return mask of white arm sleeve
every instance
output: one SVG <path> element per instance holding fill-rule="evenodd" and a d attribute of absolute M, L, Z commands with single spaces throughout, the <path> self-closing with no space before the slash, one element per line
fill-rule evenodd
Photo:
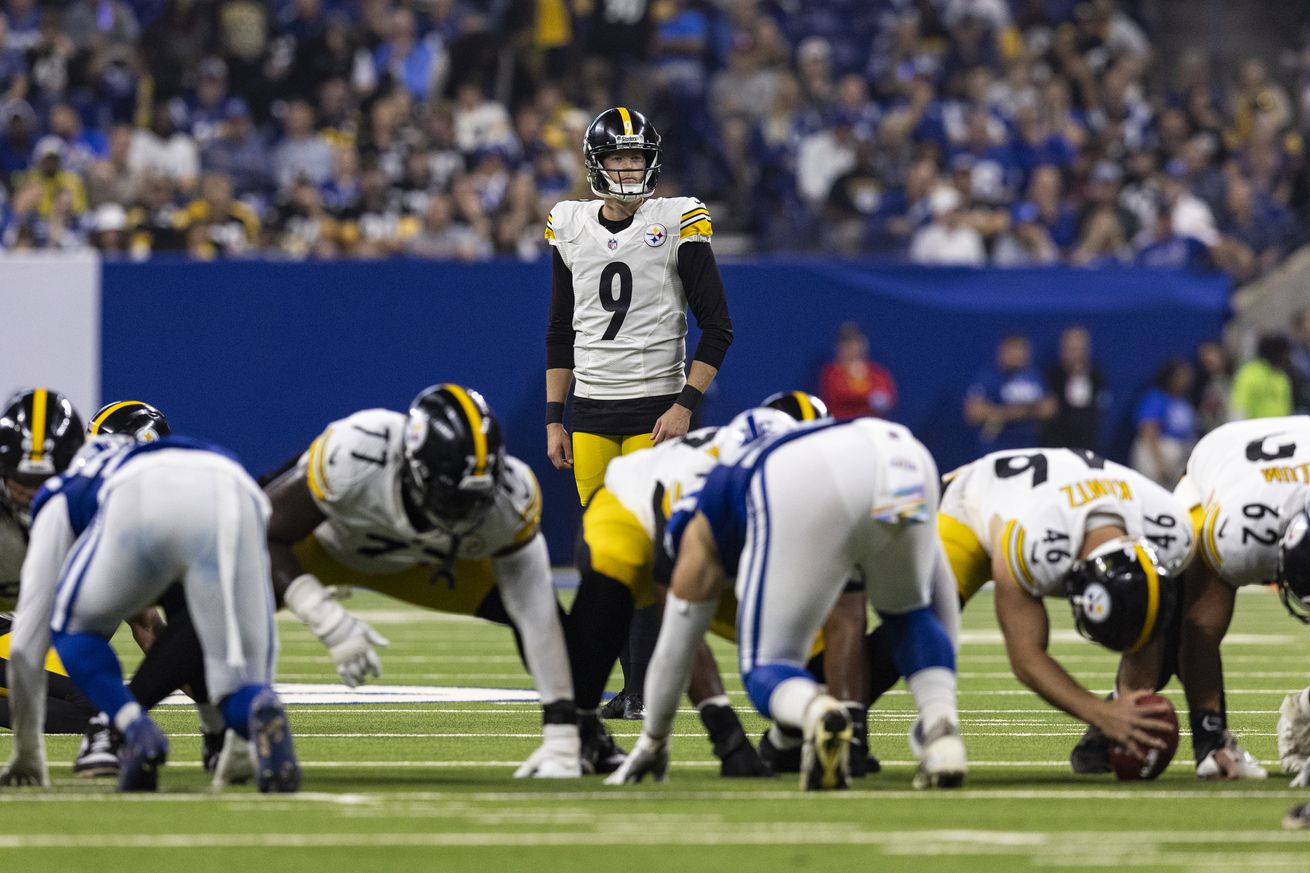
<path fill-rule="evenodd" d="M 521 635 L 525 656 L 543 705 L 562 700 L 573 700 L 573 689 L 570 663 L 559 616 L 559 609 L 553 588 L 547 548 L 543 536 L 538 532 L 527 544 L 508 555 L 493 559 L 498 587 L 507 612 Z"/>
<path fill-rule="evenodd" d="M 645 686 L 643 690 L 646 713 L 643 732 L 652 738 L 661 740 L 669 736 L 676 714 L 678 702 L 688 687 L 695 653 L 717 611 L 718 599 L 699 602 L 686 601 L 669 592 L 667 597 L 660 632 L 647 671 Z"/>
<path fill-rule="evenodd" d="M 51 644 L 51 623 L 56 587 L 63 562 L 74 541 L 64 497 L 53 496 L 34 522 L 22 571 L 19 597 L 13 623 L 8 672 L 15 752 L 44 754 L 44 729 L 47 687 L 45 659 Z"/>

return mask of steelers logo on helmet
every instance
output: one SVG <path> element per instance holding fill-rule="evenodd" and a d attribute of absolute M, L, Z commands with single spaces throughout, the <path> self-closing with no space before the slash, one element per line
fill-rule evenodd
<path fill-rule="evenodd" d="M 831 415 L 824 401 L 815 395 L 794 389 L 793 391 L 781 391 L 767 397 L 760 405 L 782 411 L 798 421 L 807 421 L 829 419 Z"/>
<path fill-rule="evenodd" d="M 1145 540 L 1117 537 L 1095 548 L 1086 559 L 1076 562 L 1065 577 L 1065 586 L 1077 630 L 1086 638 L 1115 651 L 1132 652 L 1143 648 L 1168 624 L 1177 606 L 1178 597 L 1177 586 L 1160 565 L 1154 551 Z"/>
<path fill-rule="evenodd" d="M 1112 608 L 1110 594 L 1100 583 L 1091 583 L 1086 587 L 1079 604 L 1087 620 L 1101 624 L 1109 618 Z"/>
<path fill-rule="evenodd" d="M 657 184 L 662 166 L 661 135 L 642 113 L 621 106 L 608 109 L 598 115 L 588 127 L 583 141 L 584 163 L 589 184 L 594 194 L 602 198 L 628 202 L 644 199 L 652 194 Z M 622 152 L 635 152 L 643 156 L 645 164 L 643 168 L 619 171 L 605 169 L 605 157 Z M 654 245 L 647 235 L 647 243 Z M 638 174 L 640 179 L 631 179 Z"/>
<path fill-rule="evenodd" d="M 1306 509 L 1298 513 L 1288 525 L 1279 543 L 1276 578 L 1281 600 L 1289 613 L 1303 623 L 1310 624 L 1310 504 Z"/>
<path fill-rule="evenodd" d="M 504 465 L 504 449 L 499 424 L 480 394 L 450 382 L 424 390 L 412 402 L 404 440 L 405 463 L 402 484 L 408 501 L 433 525 L 447 527 L 460 523 L 470 527 L 478 523 L 491 507 Z"/>

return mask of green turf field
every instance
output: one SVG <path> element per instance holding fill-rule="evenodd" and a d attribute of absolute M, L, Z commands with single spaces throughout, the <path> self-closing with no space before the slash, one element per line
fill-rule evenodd
<path fill-rule="evenodd" d="M 1187 739 L 1171 769 L 1155 783 L 1119 784 L 1110 776 L 1076 778 L 1068 771 L 1067 752 L 1082 728 L 1019 686 L 1009 673 L 986 591 L 967 609 L 960 661 L 960 709 L 972 766 L 965 790 L 946 793 L 913 792 L 906 740 L 913 704 L 902 690 L 885 699 L 870 721 L 871 743 L 886 767 L 845 793 L 802 794 L 792 777 L 746 782 L 721 779 L 694 711 L 685 709 L 676 728 L 670 783 L 612 789 L 593 776 L 576 782 L 514 781 L 509 774 L 538 744 L 540 709 L 533 703 L 324 704 L 290 706 L 305 778 L 302 795 L 265 798 L 247 786 L 212 795 L 199 766 L 198 723 L 189 707 L 161 707 L 159 719 L 175 744 L 158 796 L 116 796 L 112 785 L 71 776 L 75 737 L 49 739 L 54 790 L 0 789 L 4 870 L 19 873 L 132 870 L 206 871 L 557 870 L 808 870 L 1021 871 L 1025 870 L 1310 871 L 1310 831 L 1281 830 L 1285 809 L 1310 797 L 1277 771 L 1274 732 L 1281 696 L 1310 682 L 1310 631 L 1288 618 L 1273 594 L 1244 593 L 1225 649 L 1230 723 L 1272 773 L 1265 783 L 1205 784 L 1194 779 Z M 384 656 L 386 685 L 529 688 L 508 632 L 493 625 L 415 611 L 371 595 L 359 595 L 348 604 L 393 641 Z M 1115 665 L 1111 655 L 1074 636 L 1065 605 L 1052 600 L 1055 653 L 1087 686 L 1106 690 Z M 325 651 L 301 626 L 283 616 L 280 681 L 331 685 L 334 678 Z M 722 669 L 752 735 L 764 728 L 741 693 L 731 646 L 714 641 Z M 626 748 L 640 727 L 636 722 L 610 722 Z M 1181 690 L 1168 689 L 1185 725 Z M 8 733 L 0 737 L 0 755 L 9 753 Z"/>

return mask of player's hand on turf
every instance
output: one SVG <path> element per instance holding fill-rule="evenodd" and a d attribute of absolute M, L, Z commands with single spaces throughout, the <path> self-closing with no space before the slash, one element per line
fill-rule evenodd
<path fill-rule="evenodd" d="M 1167 742 L 1161 737 L 1172 729 L 1171 723 L 1154 716 L 1163 716 L 1171 709 L 1167 702 L 1139 703 L 1140 698 L 1152 694 L 1151 690 L 1133 690 L 1125 693 L 1113 700 L 1102 702 L 1101 715 L 1095 724 L 1113 741 L 1120 743 L 1135 755 L 1144 756 L 1149 748 L 1164 748 Z"/>
<path fill-rule="evenodd" d="M 1290 782 L 1290 787 L 1297 787 L 1301 788 L 1310 787 L 1310 759 L 1306 763 L 1302 768 L 1298 775 Z"/>
<path fill-rule="evenodd" d="M 390 641 L 365 622 L 351 615 L 343 638 L 339 642 L 329 645 L 329 652 L 343 683 L 352 688 L 363 685 L 369 676 L 376 678 L 381 677 L 381 663 L 375 647 L 387 647 Z"/>
<path fill-rule="evenodd" d="M 543 726 L 543 743 L 514 773 L 514 778 L 577 778 L 581 777 L 580 741 L 577 726 L 552 724 Z"/>
<path fill-rule="evenodd" d="M 547 451 L 548 457 L 557 470 L 569 469 L 573 467 L 573 456 L 570 435 L 561 423 L 551 423 L 547 426 Z"/>
<path fill-rule="evenodd" d="M 606 785 L 621 785 L 638 783 L 648 774 L 652 776 L 653 781 L 662 783 L 667 781 L 667 773 L 669 761 L 667 738 L 657 740 L 652 738 L 643 731 L 634 747 L 620 767 L 605 780 Z"/>
<path fill-rule="evenodd" d="M 15 750 L 8 763 L 0 772 L 0 786 L 31 786 L 48 787 L 50 783 L 47 766 L 43 755 L 24 755 Z"/>
<path fill-rule="evenodd" d="M 674 403 L 657 421 L 652 432 L 653 443 L 657 445 L 664 441 L 685 435 L 689 431 L 692 412 L 687 407 Z"/>

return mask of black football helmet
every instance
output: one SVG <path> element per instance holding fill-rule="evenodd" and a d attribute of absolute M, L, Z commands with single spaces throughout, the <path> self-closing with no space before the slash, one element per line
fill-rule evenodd
<path fill-rule="evenodd" d="M 25 516 L 28 501 L 14 499 L 5 480 L 11 480 L 29 487 L 37 486 L 46 479 L 68 468 L 75 454 L 84 441 L 82 420 L 68 399 L 58 392 L 43 388 L 35 388 L 19 392 L 10 398 L 0 414 L 0 497 Z"/>
<path fill-rule="evenodd" d="M 402 483 L 411 504 L 435 525 L 448 527 L 455 523 L 474 523 L 480 520 L 492 504 L 504 467 L 504 447 L 499 424 L 480 393 L 452 384 L 444 384 L 427 388 L 412 401 L 404 441 L 404 460 Z"/>
<path fill-rule="evenodd" d="M 583 144 L 584 162 L 588 181 L 594 194 L 599 197 L 627 202 L 649 197 L 657 185 L 662 165 L 661 135 L 642 113 L 622 107 L 606 109 L 594 119 L 586 131 Z M 611 179 L 601 162 L 606 155 L 627 150 L 639 150 L 646 156 L 646 171 L 640 186 Z"/>
<path fill-rule="evenodd" d="M 1279 544 L 1276 582 L 1279 587 L 1281 600 L 1290 614 L 1303 623 L 1310 624 L 1310 503 L 1289 524 Z"/>
<path fill-rule="evenodd" d="M 128 400 L 108 404 L 100 409 L 92 418 L 87 429 L 88 435 L 115 434 L 122 434 L 131 436 L 138 441 L 148 442 L 170 434 L 171 428 L 165 416 L 155 407 L 145 402 L 134 400 Z"/>
<path fill-rule="evenodd" d="M 1114 651 L 1135 652 L 1145 646 L 1171 621 L 1178 602 L 1177 586 L 1159 564 L 1151 547 L 1144 542 L 1121 537 L 1110 541 L 1097 548 L 1084 560 L 1076 562 L 1066 577 L 1065 583 L 1077 630 L 1086 638 Z"/>
<path fill-rule="evenodd" d="M 762 402 L 761 406 L 779 410 L 802 422 L 831 418 L 831 414 L 823 400 L 812 394 L 798 390 L 779 392 L 771 395 Z"/>

